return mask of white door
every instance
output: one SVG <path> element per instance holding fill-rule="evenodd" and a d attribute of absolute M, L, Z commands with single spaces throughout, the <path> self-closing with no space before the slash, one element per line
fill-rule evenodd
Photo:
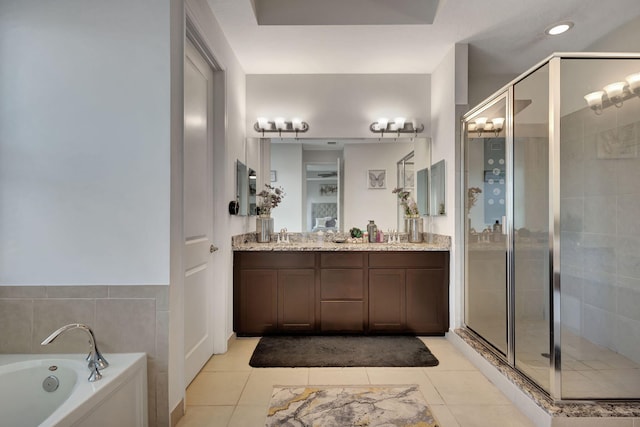
<path fill-rule="evenodd" d="M 213 175 L 212 171 L 213 159 L 212 125 L 213 73 L 209 65 L 191 43 L 187 42 L 185 48 L 184 89 L 184 233 L 185 237 L 184 254 L 185 275 L 184 280 L 184 304 L 185 384 L 189 384 L 213 353 L 212 316 L 211 312 L 213 292 L 212 254 L 215 249 L 212 243 L 213 217 Z"/>

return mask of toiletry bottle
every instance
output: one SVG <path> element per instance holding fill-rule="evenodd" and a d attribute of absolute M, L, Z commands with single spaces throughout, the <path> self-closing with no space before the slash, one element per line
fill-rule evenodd
<path fill-rule="evenodd" d="M 498 220 L 497 219 L 494 225 L 493 224 L 493 229 L 492 240 L 497 243 L 501 242 L 502 238 L 502 227 Z"/>
<path fill-rule="evenodd" d="M 374 220 L 369 220 L 369 224 L 367 225 L 368 241 L 368 242 L 373 243 L 375 243 L 377 239 L 377 233 L 378 229 L 376 223 L 375 225 Z"/>

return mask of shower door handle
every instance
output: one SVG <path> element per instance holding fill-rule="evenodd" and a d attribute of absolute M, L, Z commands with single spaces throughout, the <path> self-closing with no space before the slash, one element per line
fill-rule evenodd
<path fill-rule="evenodd" d="M 506 221 L 507 217 L 506 216 L 502 216 L 502 234 L 505 235 L 507 234 L 507 230 Z"/>

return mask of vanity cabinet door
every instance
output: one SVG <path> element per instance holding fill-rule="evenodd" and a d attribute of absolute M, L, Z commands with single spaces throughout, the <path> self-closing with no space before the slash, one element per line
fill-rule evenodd
<path fill-rule="evenodd" d="M 441 269 L 407 269 L 406 274 L 406 327 L 408 332 L 419 334 L 427 334 L 442 333 L 448 331 L 448 303 L 447 288 L 445 280 L 445 271 Z"/>
<path fill-rule="evenodd" d="M 401 331 L 405 329 L 406 319 L 406 308 L 405 269 L 369 269 L 369 331 L 375 332 L 394 331 Z"/>
<path fill-rule="evenodd" d="M 278 329 L 284 331 L 313 331 L 315 328 L 315 270 L 311 269 L 280 269 L 278 272 L 278 284 L 277 288 L 278 308 Z"/>
<path fill-rule="evenodd" d="M 258 270 L 243 270 L 239 271 L 240 301 L 238 324 L 236 324 L 236 332 L 239 334 L 262 334 L 276 330 L 278 321 L 277 310 L 278 275 L 276 270 L 256 269 Z"/>

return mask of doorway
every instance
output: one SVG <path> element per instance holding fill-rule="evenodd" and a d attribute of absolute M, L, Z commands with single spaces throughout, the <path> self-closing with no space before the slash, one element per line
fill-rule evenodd
<path fill-rule="evenodd" d="M 184 270 L 184 330 L 185 384 L 189 384 L 207 361 L 213 354 L 213 324 L 212 317 L 213 295 L 213 254 L 217 249 L 213 244 L 213 123 L 214 71 L 209 63 L 190 40 L 185 41 L 184 77 L 184 136 L 183 159 L 183 227 L 185 240 L 183 248 Z"/>

